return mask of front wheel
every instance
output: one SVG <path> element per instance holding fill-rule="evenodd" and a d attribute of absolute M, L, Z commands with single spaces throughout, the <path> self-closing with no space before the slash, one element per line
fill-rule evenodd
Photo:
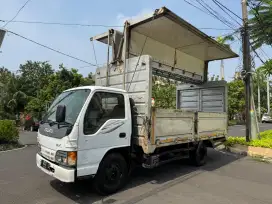
<path fill-rule="evenodd" d="M 205 165 L 207 156 L 207 148 L 204 142 L 202 141 L 200 141 L 194 150 L 190 151 L 190 160 L 193 164 L 193 165 L 197 166 L 201 166 Z"/>
<path fill-rule="evenodd" d="M 126 161 L 122 155 L 118 153 L 113 153 L 108 155 L 102 160 L 102 161 L 98 170 L 97 174 L 95 175 L 94 182 L 94 187 L 97 192 L 102 195 L 108 195 L 116 192 L 120 189 L 126 184 L 128 177 L 128 166 Z"/>

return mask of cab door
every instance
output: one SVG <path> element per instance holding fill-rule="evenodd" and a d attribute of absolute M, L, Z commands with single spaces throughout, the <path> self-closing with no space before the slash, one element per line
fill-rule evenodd
<path fill-rule="evenodd" d="M 79 125 L 78 150 L 77 176 L 84 176 L 92 174 L 95 174 L 102 159 L 107 152 L 112 149 L 122 147 L 129 147 L 131 139 L 131 118 L 129 100 L 127 95 L 121 92 L 120 93 L 101 90 L 95 90 L 92 95 L 88 105 L 85 109 L 84 114 L 82 114 Z"/>

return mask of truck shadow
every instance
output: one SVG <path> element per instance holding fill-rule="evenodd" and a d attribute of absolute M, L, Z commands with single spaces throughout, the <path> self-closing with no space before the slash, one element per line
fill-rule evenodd
<path fill-rule="evenodd" d="M 228 153 L 220 152 L 213 150 L 209 150 L 208 155 L 207 164 L 200 168 L 190 166 L 187 160 L 176 161 L 157 168 L 151 170 L 140 168 L 136 168 L 133 172 L 129 184 L 120 192 L 114 195 L 106 197 L 100 196 L 96 194 L 93 190 L 91 186 L 91 180 L 87 180 L 81 181 L 75 184 L 69 184 L 63 183 L 57 180 L 52 180 L 50 183 L 53 188 L 61 194 L 77 203 L 82 204 L 98 203 L 109 204 L 113 203 L 113 204 L 117 201 L 118 194 L 126 193 L 127 196 L 131 194 L 136 195 L 132 198 L 135 203 L 158 192 L 168 188 L 191 178 L 207 171 L 214 171 L 233 162 L 243 157 L 241 156 L 233 155 Z M 141 194 L 133 192 L 135 188 L 143 185 L 144 184 L 150 185 Z M 154 188 L 150 186 L 154 185 Z M 131 192 L 126 192 L 127 191 L 133 191 Z M 152 188 L 152 190 L 148 189 Z"/>

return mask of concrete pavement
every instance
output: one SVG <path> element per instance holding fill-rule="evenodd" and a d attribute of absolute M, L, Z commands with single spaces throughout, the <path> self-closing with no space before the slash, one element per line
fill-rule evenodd
<path fill-rule="evenodd" d="M 131 180 L 126 189 L 114 195 L 107 197 L 102 197 L 93 193 L 90 181 L 82 181 L 77 184 L 65 184 L 53 179 L 36 168 L 35 160 L 36 146 L 30 146 L 24 149 L 0 154 L 0 204 L 20 204 L 24 203 L 31 204 L 68 204 L 78 203 L 82 204 L 99 203 L 115 204 L 120 203 L 130 204 L 137 203 L 164 203 L 188 203 L 192 204 L 201 203 L 235 203 L 239 204 L 248 203 L 272 203 L 272 179 L 271 175 L 272 171 L 272 165 L 258 162 L 246 157 L 240 157 L 230 154 L 217 152 L 213 150 L 209 151 L 209 156 L 207 165 L 201 168 L 197 168 L 184 164 L 180 161 L 163 166 L 153 170 L 149 170 L 139 169 L 135 171 Z"/>

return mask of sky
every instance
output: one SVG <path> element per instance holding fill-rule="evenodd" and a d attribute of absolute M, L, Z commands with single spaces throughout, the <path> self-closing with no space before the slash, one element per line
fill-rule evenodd
<path fill-rule="evenodd" d="M 122 26 L 124 21 L 128 19 L 151 13 L 156 9 L 165 6 L 172 11 L 193 25 L 198 28 L 216 28 L 229 29 L 223 23 L 191 6 L 183 0 L 139 0 L 135 1 L 129 0 L 120 0 L 116 1 L 104 0 L 97 1 L 83 0 L 78 1 L 72 0 L 30 0 L 28 4 L 24 7 L 15 20 L 20 21 L 37 21 L 52 22 L 71 23 Z M 91 27 L 69 26 L 14 23 L 10 22 L 5 28 L 35 41 L 53 48 L 88 62 L 95 64 L 95 59 L 91 42 L 90 37 L 107 31 L 108 28 L 96 26 Z M 13 71 L 18 70 L 19 66 L 28 60 L 37 61 L 48 61 L 52 64 L 54 69 L 57 69 L 59 64 L 63 63 L 67 68 L 76 68 L 85 76 L 90 72 L 94 73 L 96 68 L 85 63 L 62 55 L 37 45 L 10 33 L 6 35 L 0 50 L 0 67 L 3 66 Z M 26 1 L 27 0 L 0 0 L 0 20 L 11 20 Z M 242 65 L 241 58 L 229 59 L 225 61 L 225 80 L 230 81 L 234 75 L 234 72 Z M 106 46 L 98 42 L 94 43 L 98 64 L 106 63 Z M 241 16 L 241 0 L 220 0 L 220 2 L 226 6 L 232 11 Z M 209 63 L 209 75 L 219 75 L 220 69 L 220 61 Z M 200 29 L 210 36 L 218 36 L 233 32 L 230 30 L 210 30 Z M 231 48 L 238 54 L 241 54 L 240 49 L 241 45 L 239 40 L 231 44 Z M 225 14 L 210 0 L 204 0 L 207 3 L 227 18 L 231 18 Z M 262 49 L 267 53 L 268 57 L 272 55 L 272 52 L 267 46 Z M 255 60 L 256 67 L 260 66 L 262 62 Z M 260 52 L 260 56 L 264 59 L 268 58 Z M 195 0 L 187 0 L 190 2 L 198 5 Z M 5 24 L 0 21 L 0 28 Z M 233 21 L 237 28 L 238 24 Z M 236 20 L 241 21 L 237 17 Z"/>

